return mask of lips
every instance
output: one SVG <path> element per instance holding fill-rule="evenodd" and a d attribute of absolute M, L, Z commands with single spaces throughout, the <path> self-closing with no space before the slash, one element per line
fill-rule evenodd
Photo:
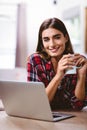
<path fill-rule="evenodd" d="M 55 47 L 57 48 L 53 48 L 49 49 L 52 53 L 56 53 L 58 51 L 59 47 Z"/>

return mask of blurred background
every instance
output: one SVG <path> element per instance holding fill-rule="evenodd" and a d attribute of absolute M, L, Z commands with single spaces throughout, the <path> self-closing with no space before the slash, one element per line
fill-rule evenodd
<path fill-rule="evenodd" d="M 54 17 L 60 18 L 65 24 L 67 28 L 70 35 L 73 46 L 75 52 L 83 54 L 87 57 L 87 0 L 23 0 L 0 0 L 0 69 L 5 69 L 22 68 L 26 68 L 26 64 L 28 55 L 29 55 L 36 51 L 38 33 L 39 27 L 43 21 L 47 18 Z"/>

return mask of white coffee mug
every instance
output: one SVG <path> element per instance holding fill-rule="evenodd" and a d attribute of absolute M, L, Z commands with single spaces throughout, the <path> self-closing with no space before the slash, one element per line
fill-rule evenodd
<path fill-rule="evenodd" d="M 72 69 L 67 69 L 65 74 L 76 74 L 76 71 L 77 67 L 75 66 L 74 65 Z"/>

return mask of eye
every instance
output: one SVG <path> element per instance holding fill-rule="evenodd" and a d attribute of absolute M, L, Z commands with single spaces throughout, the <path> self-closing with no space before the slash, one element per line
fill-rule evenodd
<path fill-rule="evenodd" d="M 60 39 L 62 37 L 59 35 L 55 35 L 54 38 L 56 39 Z"/>
<path fill-rule="evenodd" d="M 50 38 L 47 37 L 43 38 L 44 43 L 45 42 L 48 42 L 50 40 L 48 39 Z"/>

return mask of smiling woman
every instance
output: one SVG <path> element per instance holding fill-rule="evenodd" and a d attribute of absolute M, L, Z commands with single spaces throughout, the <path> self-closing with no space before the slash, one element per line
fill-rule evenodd
<path fill-rule="evenodd" d="M 36 52 L 28 57 L 27 68 L 28 73 L 27 80 L 30 81 L 34 81 L 43 82 L 46 88 L 46 92 L 52 109 L 58 109 L 62 108 L 66 109 L 80 110 L 84 107 L 87 102 L 87 59 L 83 56 L 80 54 L 74 53 L 70 39 L 68 32 L 64 24 L 60 19 L 56 18 L 48 18 L 50 19 L 46 19 L 41 25 L 39 31 L 38 38 L 38 42 Z M 76 74 L 66 74 L 67 69 L 73 69 L 73 66 L 77 66 L 77 70 Z"/>

